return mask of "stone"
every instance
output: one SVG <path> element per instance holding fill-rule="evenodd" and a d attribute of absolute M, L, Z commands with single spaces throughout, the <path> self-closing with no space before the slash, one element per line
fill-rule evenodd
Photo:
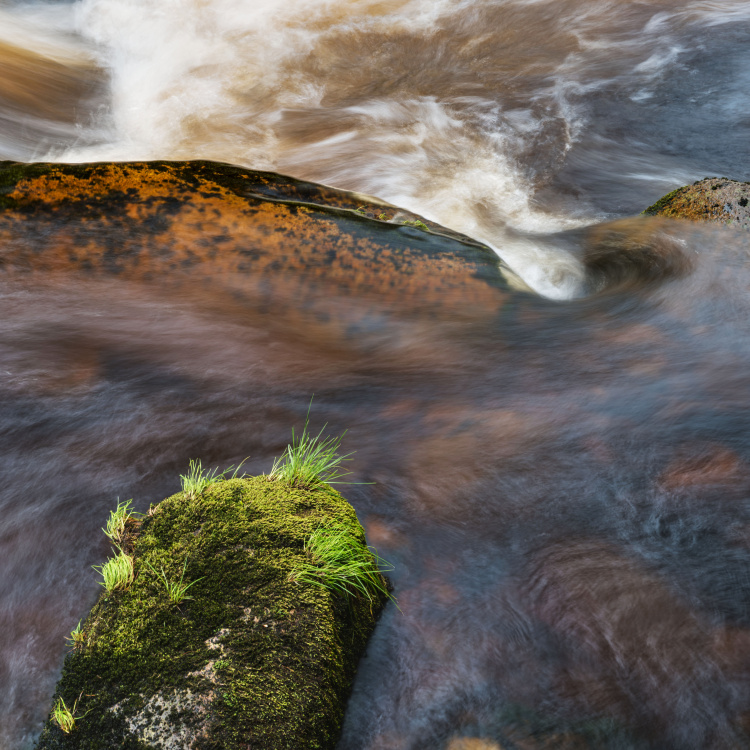
<path fill-rule="evenodd" d="M 129 520 L 123 549 L 134 558 L 135 580 L 127 590 L 103 592 L 83 625 L 84 642 L 67 655 L 55 697 L 74 710 L 75 726 L 68 734 L 48 719 L 37 746 L 39 750 L 85 749 L 234 750 L 283 750 L 334 749 L 353 677 L 386 596 L 338 595 L 319 585 L 291 580 L 295 565 L 307 559 L 304 544 L 316 527 L 328 524 L 343 526 L 364 546 L 364 534 L 353 509 L 340 494 L 325 484 L 314 489 L 294 488 L 284 481 L 263 476 L 220 481 L 197 495 L 179 493 L 154 506 L 142 520 Z M 172 602 L 157 572 L 163 570 L 169 580 L 195 581 L 182 603 Z"/>
<path fill-rule="evenodd" d="M 706 178 L 688 186 L 682 187 L 666 195 L 643 212 L 646 215 L 688 219 L 694 221 L 723 224 L 746 230 L 750 229 L 750 183 L 740 182 L 726 178 Z"/>

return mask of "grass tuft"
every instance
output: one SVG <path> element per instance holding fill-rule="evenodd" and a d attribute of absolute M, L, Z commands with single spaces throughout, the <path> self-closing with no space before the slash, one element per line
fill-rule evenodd
<path fill-rule="evenodd" d="M 183 583 L 187 564 L 187 558 L 184 563 L 182 573 L 179 581 L 170 582 L 162 566 L 158 572 L 150 562 L 146 561 L 146 564 L 163 583 L 170 599 L 174 603 L 178 604 L 185 599 L 192 599 L 193 597 L 186 594 L 187 590 L 204 577 L 195 580 L 187 584 Z"/>
<path fill-rule="evenodd" d="M 126 590 L 134 580 L 134 572 L 133 559 L 121 550 L 114 558 L 108 559 L 106 563 L 100 566 L 92 566 L 94 569 L 99 571 L 103 579 L 100 583 L 110 593 L 116 590 Z"/>
<path fill-rule="evenodd" d="M 309 561 L 299 564 L 290 575 L 290 580 L 302 583 L 308 583 L 347 595 L 361 596 L 373 603 L 383 596 L 393 599 L 380 572 L 393 569 L 370 548 L 366 546 L 353 536 L 347 527 L 339 524 L 334 524 L 327 526 L 319 526 L 304 545 Z"/>
<path fill-rule="evenodd" d="M 292 441 L 282 456 L 275 460 L 268 478 L 284 481 L 294 487 L 314 488 L 323 484 L 343 484 L 350 483 L 340 480 L 352 472 L 342 470 L 341 463 L 348 460 L 352 453 L 341 455 L 337 454 L 344 436 L 323 438 L 324 426 L 315 437 L 308 432 L 309 422 L 309 408 L 302 433 L 298 438 L 292 429 Z"/>
<path fill-rule="evenodd" d="M 118 547 L 123 543 L 125 535 L 125 529 L 127 521 L 137 515 L 131 508 L 132 499 L 120 503 L 118 497 L 118 504 L 116 509 L 110 512 L 110 516 L 107 522 L 106 527 L 102 529 L 108 538 Z"/>
<path fill-rule="evenodd" d="M 231 466 L 219 473 L 217 468 L 207 470 L 203 469 L 200 459 L 189 460 L 189 469 L 187 475 L 180 475 L 181 484 L 183 493 L 191 500 L 195 499 L 202 494 L 205 489 L 218 482 L 236 478 L 244 460 L 236 467 Z M 227 477 L 227 474 L 234 469 L 233 475 Z"/>
<path fill-rule="evenodd" d="M 76 707 L 78 703 L 78 698 L 74 704 L 72 710 L 67 707 L 63 699 L 59 698 L 53 708 L 52 715 L 52 719 L 64 733 L 68 734 L 72 732 L 75 727 L 77 719 L 83 718 L 83 716 L 79 717 L 75 716 Z"/>
<path fill-rule="evenodd" d="M 77 625 L 71 632 L 67 640 L 70 647 L 77 649 L 83 646 L 85 642 L 85 633 L 81 626 L 81 622 L 80 619 Z"/>

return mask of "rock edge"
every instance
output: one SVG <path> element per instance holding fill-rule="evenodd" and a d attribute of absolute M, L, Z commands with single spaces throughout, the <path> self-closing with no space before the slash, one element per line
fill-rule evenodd
<path fill-rule="evenodd" d="M 263 477 L 223 480 L 193 499 L 180 492 L 152 508 L 143 521 L 129 520 L 125 550 L 133 553 L 136 576 L 129 590 L 102 594 L 84 623 L 85 643 L 67 655 L 55 696 L 71 707 L 78 699 L 76 727 L 67 735 L 48 719 L 37 745 L 38 750 L 73 748 L 81 750 L 214 749 L 292 750 L 335 748 L 354 672 L 383 603 L 382 596 L 374 605 L 362 598 L 336 596 L 316 585 L 291 583 L 288 576 L 295 563 L 305 558 L 304 542 L 320 524 L 343 524 L 364 544 L 364 533 L 350 504 L 332 488 L 300 489 Z M 145 563 L 164 568 L 169 579 L 177 579 L 187 559 L 186 582 L 201 578 L 188 592 L 194 597 L 177 605 L 170 601 L 161 582 Z"/>

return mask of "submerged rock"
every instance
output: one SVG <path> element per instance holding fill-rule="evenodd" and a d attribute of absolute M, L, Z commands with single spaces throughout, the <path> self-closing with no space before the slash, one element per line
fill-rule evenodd
<path fill-rule="evenodd" d="M 75 725 L 67 734 L 50 718 L 37 745 L 39 750 L 71 748 L 82 750 L 211 749 L 299 750 L 335 748 L 355 669 L 385 598 L 381 592 L 372 597 L 337 595 L 318 585 L 290 580 L 293 569 L 308 558 L 303 546 L 319 525 L 343 527 L 364 546 L 364 533 L 351 506 L 332 488 L 296 489 L 281 481 L 258 477 L 220 481 L 197 495 L 178 493 L 152 508 L 142 521 L 129 520 L 123 548 L 133 557 L 135 577 L 128 589 L 104 592 L 83 625 L 83 640 L 66 658 L 55 699 L 74 709 Z M 164 581 L 177 582 L 183 573 L 185 584 L 195 581 L 180 604 L 170 600 Z"/>
<path fill-rule="evenodd" d="M 689 186 L 682 187 L 666 195 L 643 212 L 647 215 L 662 216 L 672 218 L 682 218 L 696 221 L 725 224 L 744 229 L 750 229 L 750 183 L 740 182 L 724 178 L 706 178 Z"/>

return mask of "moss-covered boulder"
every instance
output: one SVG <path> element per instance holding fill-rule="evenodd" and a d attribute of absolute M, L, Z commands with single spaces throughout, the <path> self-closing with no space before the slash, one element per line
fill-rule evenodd
<path fill-rule="evenodd" d="M 38 744 L 38 749 L 137 750 L 153 748 L 304 750 L 335 747 L 354 673 L 383 602 L 383 593 L 368 597 L 332 593 L 327 587 L 291 580 L 292 570 L 310 559 L 304 548 L 312 533 L 324 525 L 345 529 L 364 546 L 364 533 L 351 506 L 332 488 L 299 489 L 266 477 L 221 480 L 198 494 L 178 493 L 152 508 L 142 521 L 129 519 L 122 548 L 133 559 L 135 578 L 125 590 L 104 591 L 83 625 L 83 641 L 67 655 L 55 696 L 78 716 L 72 731 L 64 732 L 52 718 L 46 724 Z M 184 572 L 184 583 L 194 582 L 179 605 L 169 599 L 165 583 L 179 581 Z"/>
<path fill-rule="evenodd" d="M 725 178 L 706 178 L 691 185 L 682 187 L 668 194 L 644 211 L 643 214 L 676 218 L 682 218 L 696 221 L 725 224 L 744 229 L 750 229 L 750 183 L 736 181 Z"/>

